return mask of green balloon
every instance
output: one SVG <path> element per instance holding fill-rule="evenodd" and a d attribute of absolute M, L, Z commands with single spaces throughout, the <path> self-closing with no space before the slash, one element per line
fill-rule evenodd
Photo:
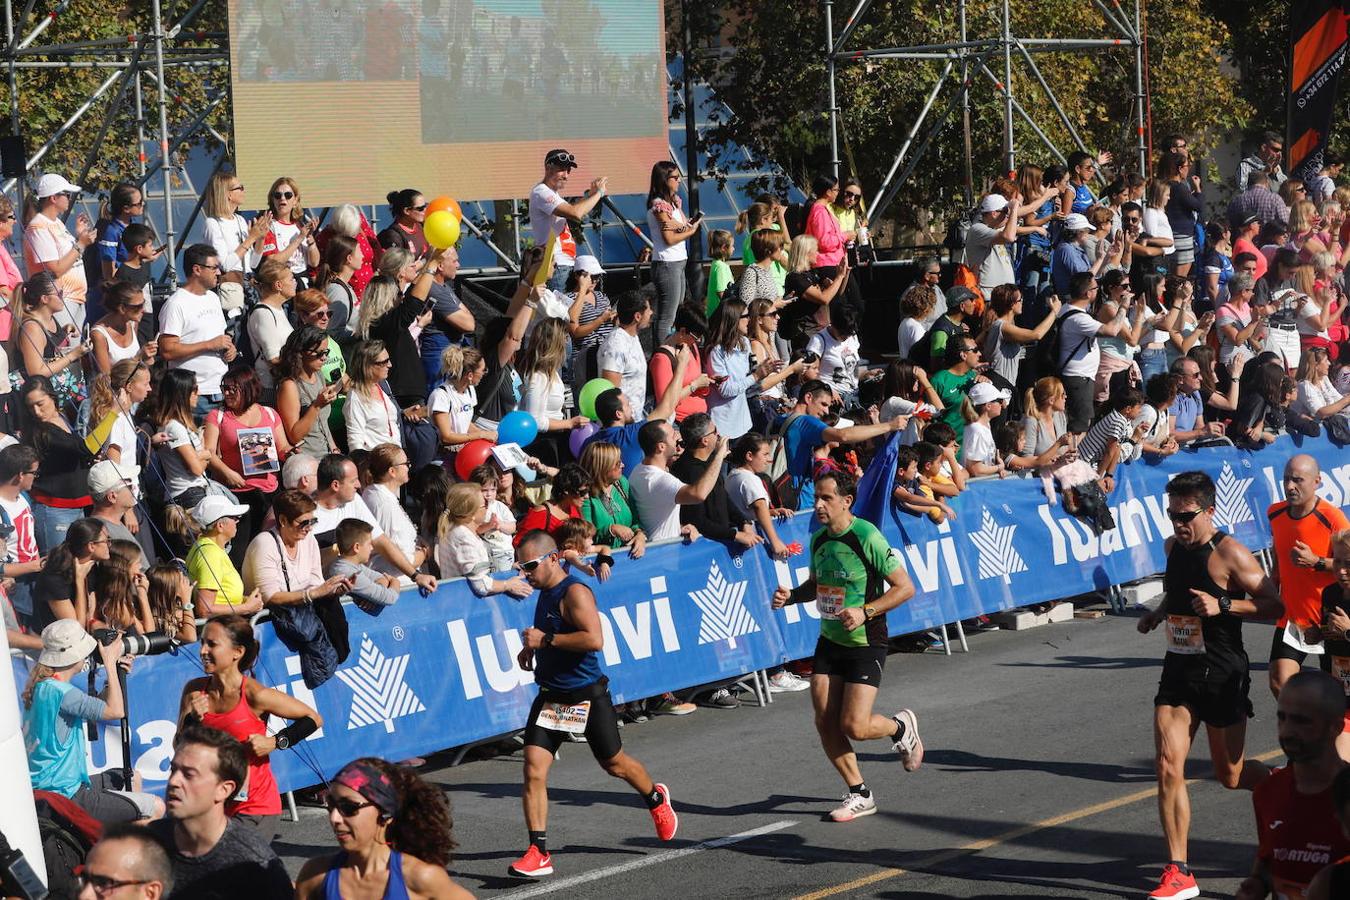
<path fill-rule="evenodd" d="M 596 398 L 602 393 L 615 387 L 608 379 L 602 377 L 589 380 L 582 388 L 579 395 L 578 402 L 580 413 L 593 421 L 598 421 L 595 406 Z"/>

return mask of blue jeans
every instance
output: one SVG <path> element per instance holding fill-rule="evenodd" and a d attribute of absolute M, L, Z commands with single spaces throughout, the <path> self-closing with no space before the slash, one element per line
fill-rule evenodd
<path fill-rule="evenodd" d="M 222 408 L 223 404 L 223 394 L 215 394 L 211 395 L 199 393 L 198 400 L 194 408 L 194 415 L 197 420 L 202 420 L 210 411 Z"/>
<path fill-rule="evenodd" d="M 569 277 L 574 268 L 572 265 L 555 265 L 553 273 L 546 283 L 546 286 L 553 291 L 560 292 L 564 291 Z"/>
<path fill-rule="evenodd" d="M 1159 374 L 1165 374 L 1168 370 L 1167 354 L 1164 348 L 1150 349 L 1146 348 L 1141 350 L 1137 361 L 1141 374 L 1142 381 L 1145 387 L 1152 376 Z"/>
<path fill-rule="evenodd" d="M 449 338 L 441 332 L 435 331 L 424 331 L 421 336 L 420 351 L 421 361 L 429 388 L 439 383 L 442 351 L 450 344 Z"/>
<path fill-rule="evenodd" d="M 652 322 L 652 346 L 657 347 L 671 333 L 676 312 L 684 299 L 686 290 L 686 260 L 670 262 L 657 260 L 652 262 L 652 278 L 656 293 L 656 305 Z"/>
<path fill-rule="evenodd" d="M 68 530 L 71 524 L 85 516 L 84 510 L 77 508 L 63 508 L 47 506 L 34 501 L 32 509 L 34 515 L 36 536 L 40 552 L 45 555 L 64 542 Z"/>

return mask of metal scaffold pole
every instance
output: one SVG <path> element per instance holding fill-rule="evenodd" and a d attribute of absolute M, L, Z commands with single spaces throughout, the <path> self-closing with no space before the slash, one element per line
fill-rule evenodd
<path fill-rule="evenodd" d="M 159 112 L 160 146 L 163 161 L 164 243 L 173 246 L 174 230 L 172 189 L 173 167 L 170 161 L 170 151 L 167 107 L 168 103 L 168 86 L 165 80 L 163 46 L 165 37 L 161 12 L 161 0 L 152 0 L 152 11 L 155 47 L 156 76 Z M 165 280 L 174 281 L 175 260 L 171 256 L 167 261 Z"/>

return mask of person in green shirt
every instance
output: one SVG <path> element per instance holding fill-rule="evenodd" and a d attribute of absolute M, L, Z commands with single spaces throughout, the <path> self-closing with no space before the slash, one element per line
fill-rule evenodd
<path fill-rule="evenodd" d="M 948 367 L 932 376 L 931 384 L 944 405 L 941 419 L 955 430 L 959 445 L 964 439 L 964 433 L 967 420 L 963 411 L 966 396 L 972 384 L 979 380 L 989 380 L 980 374 L 981 352 L 975 340 L 967 335 L 963 334 L 956 337 L 950 347 L 947 356 Z"/>
<path fill-rule="evenodd" d="M 193 517 L 202 530 L 201 535 L 187 553 L 187 576 L 193 586 L 195 612 L 200 619 L 222 614 L 252 615 L 263 608 L 261 593 L 256 590 L 245 599 L 242 578 L 230 559 L 227 549 L 236 534 L 239 518 L 249 512 L 249 506 L 233 503 L 221 494 L 210 494 L 193 509 Z"/>
<path fill-rule="evenodd" d="M 709 253 L 713 260 L 709 270 L 706 300 L 706 315 L 710 318 L 721 302 L 721 294 L 735 281 L 729 262 L 732 253 L 734 237 L 731 232 L 723 230 L 713 230 L 709 237 Z"/>
<path fill-rule="evenodd" d="M 581 502 L 580 514 L 596 528 L 595 542 L 614 548 L 628 546 L 631 559 L 638 559 L 644 554 L 647 539 L 632 500 L 632 490 L 622 472 L 623 462 L 620 449 L 614 444 L 603 441 L 592 441 L 585 446 L 579 463 L 591 478 L 589 496 Z"/>
<path fill-rule="evenodd" d="M 875 800 L 863 780 L 851 742 L 889 738 L 907 772 L 920 767 L 924 751 L 914 711 L 904 708 L 890 718 L 873 712 L 887 653 L 886 613 L 912 598 L 915 591 L 898 554 L 874 525 L 852 515 L 857 483 L 844 471 L 822 474 L 814 484 L 815 516 L 822 526 L 811 539 L 810 577 L 798 588 L 777 587 L 772 602 L 775 608 L 814 599 L 820 613 L 821 633 L 814 656 L 811 695 L 817 729 L 824 750 L 848 787 L 842 804 L 830 813 L 831 820 L 842 823 L 877 812 Z"/>

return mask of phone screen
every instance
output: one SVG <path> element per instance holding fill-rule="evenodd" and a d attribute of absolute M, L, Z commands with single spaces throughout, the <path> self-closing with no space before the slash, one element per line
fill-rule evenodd
<path fill-rule="evenodd" d="M 328 375 L 328 384 L 336 384 L 341 380 L 342 376 L 341 370 L 336 368 Z"/>

